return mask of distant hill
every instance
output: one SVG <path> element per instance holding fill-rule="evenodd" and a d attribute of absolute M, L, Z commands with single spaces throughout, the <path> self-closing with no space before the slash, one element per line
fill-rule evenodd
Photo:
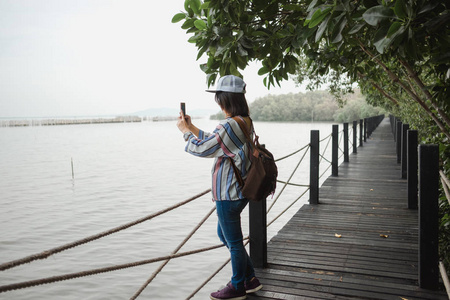
<path fill-rule="evenodd" d="M 150 108 L 150 109 L 139 111 L 132 113 L 126 115 L 133 115 L 143 117 L 157 117 L 174 116 L 178 116 L 179 111 L 178 109 L 170 108 Z M 195 109 L 197 110 L 188 111 L 188 115 L 195 117 L 208 117 L 213 114 L 217 113 L 217 110 L 205 109 Z"/>

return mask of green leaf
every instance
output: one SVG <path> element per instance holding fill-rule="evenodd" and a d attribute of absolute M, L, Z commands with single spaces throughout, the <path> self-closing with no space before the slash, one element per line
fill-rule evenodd
<path fill-rule="evenodd" d="M 209 44 L 204 45 L 201 49 L 200 48 L 196 59 L 197 60 L 199 60 L 204 53 L 209 49 Z"/>
<path fill-rule="evenodd" d="M 380 6 L 376 6 L 369 9 L 363 14 L 363 18 L 369 25 L 376 26 L 382 21 L 386 19 L 390 18 L 394 16 L 392 9 L 379 5 Z"/>
<path fill-rule="evenodd" d="M 418 13 L 418 15 L 428 12 L 432 10 L 437 6 L 439 5 L 439 2 L 438 1 L 434 3 L 428 3 L 421 8 Z"/>
<path fill-rule="evenodd" d="M 368 8 L 378 5 L 378 4 L 377 0 L 363 0 L 362 2 L 365 7 Z"/>
<path fill-rule="evenodd" d="M 194 22 L 194 26 L 198 29 L 201 30 L 205 30 L 207 27 L 206 22 L 200 19 L 198 19 Z"/>
<path fill-rule="evenodd" d="M 215 73 L 207 75 L 207 83 L 208 87 L 212 86 L 214 83 L 216 79 L 217 75 L 218 74 Z"/>
<path fill-rule="evenodd" d="M 344 16 L 340 21 L 340 23 L 335 26 L 335 27 L 332 34 L 331 41 L 333 43 L 339 43 L 343 38 L 342 31 L 347 23 L 347 20 Z"/>
<path fill-rule="evenodd" d="M 323 20 L 331 10 L 331 8 L 327 8 L 322 11 L 321 9 L 316 10 L 316 11 L 312 16 L 307 27 L 312 28 L 316 26 L 321 22 L 323 21 Z"/>
<path fill-rule="evenodd" d="M 241 44 L 237 44 L 237 54 L 240 56 L 248 56 L 248 54 L 247 50 L 244 49 Z"/>
<path fill-rule="evenodd" d="M 225 53 L 225 52 L 230 49 L 229 48 L 231 44 L 231 42 L 229 41 L 223 45 L 219 45 L 216 52 L 215 51 L 215 55 L 216 57 L 221 55 Z"/>
<path fill-rule="evenodd" d="M 386 36 L 389 38 L 393 36 L 394 35 L 399 34 L 399 31 L 402 27 L 402 26 L 400 22 L 394 22 L 390 27 L 388 31 Z M 404 27 L 403 26 L 403 31 L 404 31 Z"/>
<path fill-rule="evenodd" d="M 201 8 L 201 4 L 200 0 L 190 0 L 190 6 L 192 10 L 193 10 L 196 15 L 200 15 L 201 11 L 200 12 Z"/>
<path fill-rule="evenodd" d="M 194 26 L 195 19 L 189 19 L 185 21 L 181 27 L 181 28 L 187 30 L 185 29 L 189 29 Z"/>
<path fill-rule="evenodd" d="M 174 23 L 176 23 L 186 18 L 186 17 L 185 13 L 179 13 L 175 15 L 174 15 L 171 22 Z"/>
<path fill-rule="evenodd" d="M 283 5 L 283 7 L 284 10 L 293 11 L 303 11 L 303 10 L 302 6 L 295 4 L 287 4 Z"/>
<path fill-rule="evenodd" d="M 374 45 L 379 53 L 384 53 L 385 48 L 387 48 L 391 42 L 391 39 L 386 37 L 388 31 L 390 27 L 389 25 L 383 25 L 375 34 L 374 41 Z"/>
<path fill-rule="evenodd" d="M 352 35 L 350 34 L 354 34 L 356 33 L 362 28 L 365 26 L 365 23 L 359 23 L 355 25 L 348 33 L 348 34 Z"/>
<path fill-rule="evenodd" d="M 191 37 L 188 39 L 189 44 L 190 43 L 196 43 L 196 41 L 200 38 L 202 37 L 199 35 L 195 35 Z"/>
<path fill-rule="evenodd" d="M 415 40 L 413 31 L 410 27 L 408 30 L 408 37 L 406 45 L 404 48 L 406 53 L 411 57 L 414 59 L 417 59 L 418 57 L 418 53 L 417 44 Z"/>
<path fill-rule="evenodd" d="M 330 15 L 325 21 L 321 23 L 317 30 L 315 38 L 315 42 L 318 42 L 321 38 L 323 34 L 327 27 L 329 21 L 331 17 Z"/>
<path fill-rule="evenodd" d="M 208 69 L 208 67 L 206 63 L 202 64 L 200 64 L 200 69 L 204 72 L 206 73 Z"/>
<path fill-rule="evenodd" d="M 237 56 L 237 64 L 240 69 L 244 70 L 247 65 L 247 57 Z"/>
<path fill-rule="evenodd" d="M 269 73 L 270 70 L 266 67 L 264 66 L 262 67 L 258 70 L 258 75 L 263 75 Z"/>
<path fill-rule="evenodd" d="M 257 30 L 252 32 L 252 36 L 258 37 L 259 36 L 267 36 L 265 37 L 269 36 L 269 34 L 265 32 L 260 30 Z"/>
<path fill-rule="evenodd" d="M 406 16 L 405 5 L 404 0 L 396 0 L 394 8 L 394 12 L 398 18 L 403 19 L 405 19 L 407 15 Z"/>
<path fill-rule="evenodd" d="M 319 0 L 313 0 L 310 4 L 307 9 L 307 12 L 313 11 L 312 10 L 316 5 L 318 1 Z"/>
<path fill-rule="evenodd" d="M 240 40 L 239 38 L 239 43 L 245 48 L 251 49 L 252 47 L 253 49 L 253 44 L 252 40 L 248 38 L 245 36 L 243 36 Z"/>
<path fill-rule="evenodd" d="M 184 5 L 184 7 L 186 11 L 187 12 L 189 17 L 193 17 L 194 16 L 194 12 L 190 6 L 190 4 L 191 0 L 185 0 Z"/>

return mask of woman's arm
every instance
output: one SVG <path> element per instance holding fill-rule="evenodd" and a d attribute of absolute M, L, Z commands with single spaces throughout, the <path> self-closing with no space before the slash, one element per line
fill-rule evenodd
<path fill-rule="evenodd" d="M 186 146 L 185 150 L 194 155 L 202 157 L 217 157 L 224 156 L 233 158 L 240 150 L 240 149 L 244 144 L 235 133 L 240 131 L 239 125 L 234 121 L 232 122 L 222 121 L 211 134 L 206 133 L 201 130 L 199 131 L 199 135 L 198 139 L 190 138 Z"/>
<path fill-rule="evenodd" d="M 200 129 L 198 128 L 193 124 L 192 125 L 192 120 L 190 116 L 188 115 L 183 115 L 182 111 L 181 113 L 180 111 L 180 115 L 178 118 L 177 126 L 182 133 L 192 132 L 194 135 L 198 137 L 199 135 Z"/>
<path fill-rule="evenodd" d="M 189 131 L 193 133 L 195 136 L 199 137 L 200 129 L 195 126 L 195 125 L 191 123 L 191 125 L 189 127 Z"/>

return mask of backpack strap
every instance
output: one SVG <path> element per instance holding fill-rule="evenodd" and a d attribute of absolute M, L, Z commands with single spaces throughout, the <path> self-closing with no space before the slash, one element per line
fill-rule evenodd
<path fill-rule="evenodd" d="M 244 181 L 240 173 L 240 172 L 236 166 L 233 160 L 234 159 L 229 158 L 231 162 L 233 169 L 239 184 L 241 188 L 243 187 L 245 182 Z"/>
<path fill-rule="evenodd" d="M 246 138 L 249 143 L 250 141 L 250 144 L 254 145 L 254 142 L 250 136 L 249 131 L 244 121 L 240 116 L 237 116 L 232 118 L 234 120 L 238 123 Z M 254 127 L 253 126 L 252 121 L 250 118 L 251 124 L 250 128 Z M 254 130 L 253 131 L 254 133 Z M 255 135 L 256 137 L 256 134 Z"/>
<path fill-rule="evenodd" d="M 248 130 L 246 125 L 244 121 L 240 116 L 237 116 L 232 118 L 233 119 L 237 122 L 244 134 L 247 140 L 247 142 L 249 142 L 251 146 L 255 145 L 253 140 L 251 138 Z M 237 179 L 241 188 L 243 187 L 245 182 L 244 181 L 242 177 L 240 172 L 234 163 L 233 159 L 229 158 L 231 162 L 234 171 Z M 252 121 L 250 118 L 251 124 L 251 129 L 253 125 Z"/>

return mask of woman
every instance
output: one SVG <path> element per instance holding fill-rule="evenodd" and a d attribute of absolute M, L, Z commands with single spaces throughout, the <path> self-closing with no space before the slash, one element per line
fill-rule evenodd
<path fill-rule="evenodd" d="M 223 244 L 228 248 L 231 256 L 232 274 L 231 281 L 223 289 L 211 294 L 210 299 L 245 299 L 247 293 L 251 293 L 263 288 L 257 278 L 250 258 L 247 253 L 243 243 L 240 214 L 248 202 L 242 195 L 231 161 L 233 161 L 244 180 L 250 167 L 249 152 L 249 143 L 246 142 L 246 138 L 238 123 L 232 117 L 238 117 L 243 119 L 252 137 L 253 129 L 245 96 L 245 82 L 240 78 L 233 75 L 228 75 L 219 79 L 216 89 L 206 91 L 215 93 L 215 100 L 226 115 L 226 119 L 220 122 L 212 134 L 206 133 L 192 124 L 191 118 L 181 112 L 177 124 L 178 128 L 182 132 L 187 143 L 185 151 L 199 157 L 216 158 L 212 170 L 212 198 L 216 205 L 218 220 L 218 235 Z"/>

